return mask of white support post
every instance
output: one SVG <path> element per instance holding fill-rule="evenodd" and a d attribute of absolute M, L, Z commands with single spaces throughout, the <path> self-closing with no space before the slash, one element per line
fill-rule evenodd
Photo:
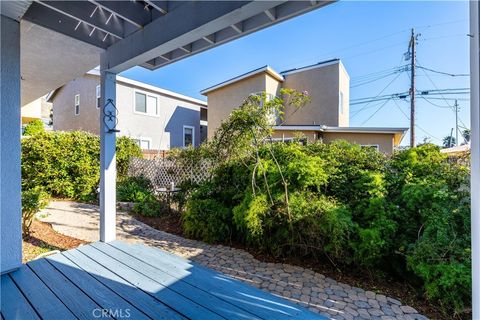
<path fill-rule="evenodd" d="M 21 168 L 20 164 L 21 154 L 20 140 L 21 124 L 20 85 L 20 23 L 2 15 L 0 19 L 0 80 L 1 84 L 0 101 L 0 170 L 1 174 L 0 181 L 0 256 L 0 273 L 4 273 L 21 266 L 22 256 L 21 206 Z"/>
<path fill-rule="evenodd" d="M 479 3 L 476 1 L 470 1 L 470 47 L 471 107 L 471 241 L 472 263 L 472 319 L 480 319 L 480 99 L 480 50 Z"/>
<path fill-rule="evenodd" d="M 105 242 L 109 242 L 115 240 L 116 236 L 116 134 L 115 130 L 117 121 L 116 116 L 116 110 L 114 106 L 116 106 L 116 74 L 106 71 L 101 63 L 101 101 L 100 124 L 100 145 L 101 149 L 100 156 L 101 163 L 100 168 L 101 172 L 100 187 L 100 241 Z"/>

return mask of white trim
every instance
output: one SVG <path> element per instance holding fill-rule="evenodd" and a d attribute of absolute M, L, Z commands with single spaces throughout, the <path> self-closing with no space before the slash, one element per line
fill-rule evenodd
<path fill-rule="evenodd" d="M 336 64 L 341 64 L 341 63 L 340 59 L 335 59 L 331 61 L 321 62 L 317 64 L 309 66 L 297 68 L 292 70 L 287 70 L 283 72 L 280 73 L 284 76 L 285 76 L 296 73 L 314 69 L 328 66 Z"/>
<path fill-rule="evenodd" d="M 96 103 L 96 108 L 99 109 L 100 107 L 100 103 L 99 99 L 101 98 L 101 86 L 99 85 L 97 85 L 95 91 L 96 89 L 96 95 L 95 93 L 96 98 L 95 105 Z"/>
<path fill-rule="evenodd" d="M 134 88 L 133 91 L 133 113 L 136 114 L 144 116 L 156 117 L 156 118 L 160 117 L 160 110 L 159 101 L 160 96 L 156 94 L 153 94 L 147 91 L 139 90 Z M 145 107 L 146 111 L 145 113 L 137 111 L 136 108 L 136 95 L 137 93 L 144 94 L 145 96 Z M 157 102 L 156 111 L 158 113 L 154 114 L 148 113 L 148 105 L 147 101 L 148 96 L 153 97 L 155 98 Z"/>
<path fill-rule="evenodd" d="M 318 125 L 282 125 L 280 126 L 274 126 L 273 129 L 279 131 L 322 131 L 322 126 Z"/>
<path fill-rule="evenodd" d="M 269 66 L 267 64 L 267 66 L 251 71 L 242 75 L 238 76 L 205 89 L 200 92 L 202 95 L 206 95 L 208 93 L 223 87 L 239 81 L 253 76 L 258 74 L 265 73 L 269 74 L 271 76 L 277 80 L 277 81 L 282 82 L 284 81 L 284 77 Z"/>
<path fill-rule="evenodd" d="M 336 133 L 339 132 L 350 133 L 348 132 L 355 133 L 383 133 L 398 134 L 402 133 L 405 134 L 408 129 L 408 128 L 397 128 L 375 127 L 336 127 L 322 126 L 322 131 L 327 132 L 332 132 Z"/>
<path fill-rule="evenodd" d="M 183 136 L 182 134 L 183 145 L 184 149 L 186 147 L 185 142 L 185 129 L 187 128 L 192 129 L 192 146 L 195 146 L 195 128 L 194 126 L 184 125 L 183 126 Z"/>
<path fill-rule="evenodd" d="M 470 20 L 470 89 L 470 100 L 471 136 L 471 176 L 470 181 L 471 187 L 471 242 L 472 264 L 471 268 L 472 272 L 472 319 L 480 319 L 480 99 L 479 95 L 480 79 L 479 71 L 480 65 L 480 38 L 479 3 L 476 1 L 471 1 L 469 6 Z"/>
<path fill-rule="evenodd" d="M 196 104 L 200 105 L 202 107 L 207 108 L 207 102 L 194 98 L 178 93 L 168 90 L 151 85 L 138 81 L 126 78 L 121 76 L 117 76 L 117 82 L 137 87 L 141 89 L 152 91 L 154 93 L 162 95 L 168 96 L 179 99 Z M 94 69 L 87 72 L 88 75 L 100 76 L 99 69 Z"/>
<path fill-rule="evenodd" d="M 143 150 L 141 147 L 141 141 L 148 141 L 149 147 L 149 148 L 144 150 L 150 150 L 152 149 L 152 138 L 150 137 L 145 137 L 141 136 L 139 137 L 131 137 L 131 139 L 135 141 L 139 141 L 139 147 Z"/>
<path fill-rule="evenodd" d="M 74 115 L 77 116 L 80 114 L 80 94 L 75 94 L 74 97 Z M 77 102 L 77 96 L 78 98 L 78 105 Z M 77 111 L 77 105 L 78 107 L 78 114 Z"/>

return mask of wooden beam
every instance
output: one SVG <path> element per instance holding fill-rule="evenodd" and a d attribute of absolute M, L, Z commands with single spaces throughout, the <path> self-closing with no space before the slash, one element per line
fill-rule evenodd
<path fill-rule="evenodd" d="M 276 15 L 275 8 L 270 8 L 272 9 L 268 9 L 264 11 L 264 12 L 271 21 L 275 21 L 276 19 Z"/>
<path fill-rule="evenodd" d="M 134 1 L 108 1 L 88 0 L 97 5 L 121 18 L 139 28 L 140 28 L 151 22 L 151 15 L 150 11 L 146 10 L 144 6 L 138 2 Z"/>

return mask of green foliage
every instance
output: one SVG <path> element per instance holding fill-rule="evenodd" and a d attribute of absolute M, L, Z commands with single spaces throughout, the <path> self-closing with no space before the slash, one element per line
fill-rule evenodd
<path fill-rule="evenodd" d="M 470 306 L 470 215 L 469 168 L 449 162 L 436 146 L 429 144 L 397 152 L 389 158 L 373 149 L 341 141 L 329 144 L 315 143 L 304 145 L 294 142 L 287 145 L 268 141 L 273 129 L 267 120 L 272 109 L 281 114 L 285 103 L 277 97 L 270 104 L 260 96 L 248 98 L 240 108 L 233 111 L 229 119 L 222 124 L 212 141 L 195 150 L 190 149 L 177 156 L 194 161 L 207 159 L 216 165 L 211 179 L 193 188 L 187 202 L 187 209 L 183 216 L 185 234 L 211 242 L 228 242 L 233 239 L 263 252 L 278 256 L 295 256 L 315 260 L 326 256 L 335 265 L 346 268 L 365 268 L 377 273 L 401 277 L 422 291 L 426 298 L 442 307 L 446 314 L 461 313 Z"/>
<path fill-rule="evenodd" d="M 122 136 L 117 138 L 116 143 L 116 152 L 117 170 L 117 174 L 119 177 L 123 177 L 127 175 L 128 171 L 129 164 L 132 157 L 142 158 L 141 150 L 137 143 L 134 140 L 124 136 Z"/>
<path fill-rule="evenodd" d="M 91 201 L 95 199 L 100 177 L 100 145 L 98 136 L 84 132 L 77 132 L 43 132 L 22 140 L 22 185 L 24 189 L 30 189 L 41 186 L 49 195 L 87 201 Z M 119 173 L 128 167 L 130 156 L 139 156 L 139 149 L 132 147 L 133 142 L 128 138 L 120 137 L 117 146 L 118 153 L 116 166 L 120 168 Z"/>
<path fill-rule="evenodd" d="M 144 196 L 137 201 L 134 205 L 132 211 L 139 214 L 144 215 L 142 216 L 152 217 L 161 215 L 165 210 L 164 205 L 155 197 L 153 193 L 147 193 L 142 195 Z"/>
<path fill-rule="evenodd" d="M 23 134 L 26 136 L 31 136 L 36 135 L 36 134 L 45 132 L 44 125 L 41 119 L 35 119 L 27 124 L 25 127 L 24 132 Z"/>
<path fill-rule="evenodd" d="M 30 233 L 30 228 L 36 213 L 47 206 L 48 202 L 48 194 L 39 187 L 31 189 L 22 191 L 22 230 L 24 235 L 28 236 Z"/>
<path fill-rule="evenodd" d="M 125 177 L 117 182 L 117 200 L 127 202 L 141 202 L 152 193 L 152 186 L 150 180 L 142 176 L 137 177 Z"/>

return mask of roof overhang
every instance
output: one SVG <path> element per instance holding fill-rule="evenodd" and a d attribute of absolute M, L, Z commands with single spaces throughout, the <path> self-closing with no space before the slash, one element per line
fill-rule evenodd
<path fill-rule="evenodd" d="M 155 0 L 113 1 L 91 0 L 75 1 L 19 0 L 17 1 L 1 1 L 2 14 L 21 22 L 27 27 L 21 30 L 22 76 L 27 82 L 22 84 L 22 104 L 33 100 L 77 77 L 100 64 L 104 70 L 114 73 L 119 73 L 137 65 L 152 69 L 158 68 L 203 51 L 331 3 L 332 1 L 172 1 Z M 31 41 L 26 41 L 25 32 L 29 33 Z"/>
<path fill-rule="evenodd" d="M 241 75 L 218 84 L 205 89 L 200 92 L 203 95 L 208 95 L 208 93 L 245 79 L 253 77 L 260 74 L 268 74 L 279 82 L 283 82 L 284 78 L 281 74 L 277 73 L 274 69 L 267 65 L 267 66 L 262 67 L 251 71 Z"/>
<path fill-rule="evenodd" d="M 393 135 L 394 139 L 394 145 L 396 146 L 400 144 L 409 128 L 374 127 L 335 127 L 320 125 L 282 125 L 280 126 L 274 126 L 273 129 L 279 131 L 316 131 L 328 133 L 336 133 L 359 134 L 386 134 Z"/>

